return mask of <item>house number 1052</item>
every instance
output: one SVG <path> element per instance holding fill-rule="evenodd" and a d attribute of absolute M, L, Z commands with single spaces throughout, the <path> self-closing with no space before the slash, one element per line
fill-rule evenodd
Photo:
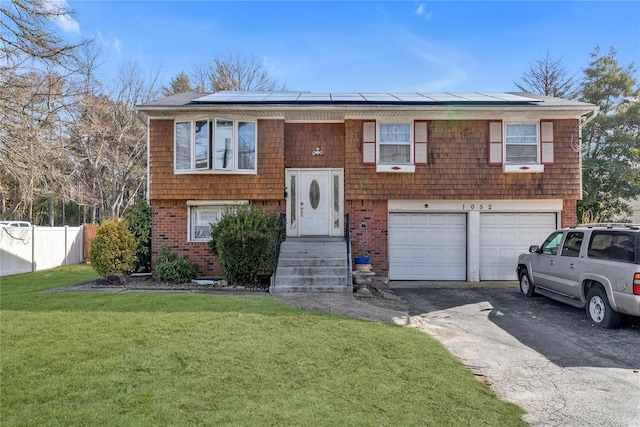
<path fill-rule="evenodd" d="M 482 210 L 487 209 L 485 210 L 490 210 L 492 209 L 492 205 L 490 204 L 486 205 L 482 204 L 477 205 L 475 204 L 471 204 L 469 205 L 463 204 L 462 207 L 463 210 L 468 209 L 472 210 L 479 209 L 477 210 Z"/>
<path fill-rule="evenodd" d="M 472 203 L 474 204 L 462 204 L 462 210 L 492 210 L 492 205 L 490 204 L 478 204 Z M 429 204 L 425 204 L 423 208 L 428 209 L 430 208 Z"/>

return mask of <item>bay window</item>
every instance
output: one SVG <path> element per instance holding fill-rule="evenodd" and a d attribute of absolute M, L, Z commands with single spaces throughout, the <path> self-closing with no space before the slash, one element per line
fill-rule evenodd
<path fill-rule="evenodd" d="M 236 173 L 256 173 L 257 122 L 216 118 L 214 119 L 207 119 L 176 121 L 175 125 L 174 168 L 176 173 L 210 172 L 215 173 L 231 172 Z"/>

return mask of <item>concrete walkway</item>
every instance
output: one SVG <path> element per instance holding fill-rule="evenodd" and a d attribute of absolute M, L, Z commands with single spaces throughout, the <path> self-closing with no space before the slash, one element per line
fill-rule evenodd
<path fill-rule="evenodd" d="M 334 314 L 344 315 L 355 318 L 389 323 L 406 326 L 411 324 L 411 319 L 407 312 L 398 311 L 380 307 L 357 300 L 352 294 L 328 293 L 286 293 L 284 294 L 277 294 L 273 297 L 286 304 L 308 310 L 319 311 Z"/>

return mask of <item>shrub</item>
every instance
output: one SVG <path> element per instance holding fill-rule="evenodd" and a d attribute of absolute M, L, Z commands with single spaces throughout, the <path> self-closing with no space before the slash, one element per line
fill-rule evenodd
<path fill-rule="evenodd" d="M 225 279 L 231 283 L 251 287 L 268 287 L 268 279 L 273 273 L 273 248 L 277 231 L 277 215 L 268 213 L 253 205 L 246 205 L 226 212 L 217 224 L 212 225 L 210 247 L 213 253 L 218 255 L 219 262 L 224 267 Z"/>
<path fill-rule="evenodd" d="M 151 209 L 148 203 L 143 200 L 139 200 L 130 208 L 125 211 L 123 217 L 125 224 L 135 237 L 137 243 L 136 256 L 136 261 L 134 265 L 133 271 L 142 272 L 148 272 L 151 268 Z"/>
<path fill-rule="evenodd" d="M 186 283 L 197 277 L 197 269 L 196 265 L 191 263 L 187 256 L 179 256 L 170 249 L 165 247 L 162 250 L 161 254 L 156 263 L 154 272 L 156 280 L 165 282 L 180 283 Z"/>
<path fill-rule="evenodd" d="M 130 273 L 133 269 L 135 263 L 136 241 L 133 235 L 127 228 L 122 220 L 110 220 L 105 222 L 96 230 L 96 235 L 91 244 L 91 250 L 90 261 L 94 269 L 103 276 L 116 273 Z"/>

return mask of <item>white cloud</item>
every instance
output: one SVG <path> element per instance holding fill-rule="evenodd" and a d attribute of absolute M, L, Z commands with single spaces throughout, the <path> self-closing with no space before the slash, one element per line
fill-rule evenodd
<path fill-rule="evenodd" d="M 118 38 L 114 38 L 114 40 L 112 46 L 115 51 L 116 51 L 117 55 L 120 55 L 121 53 L 121 43 L 119 39 Z"/>
<path fill-rule="evenodd" d="M 63 31 L 71 33 L 75 33 L 79 34 L 80 30 L 79 23 L 68 14 L 63 14 L 53 17 L 52 19 Z M 69 6 L 66 0 L 44 0 L 43 7 L 49 11 L 70 10 Z"/>
<path fill-rule="evenodd" d="M 106 38 L 98 28 L 96 31 L 96 40 L 103 49 L 110 54 L 110 52 L 115 51 L 116 55 L 120 56 L 122 48 L 122 44 L 119 38 L 113 37 L 110 33 Z"/>
<path fill-rule="evenodd" d="M 422 16 L 428 20 L 432 18 L 433 12 L 426 12 L 426 6 L 423 4 L 419 4 L 417 9 L 416 10 L 416 14 Z"/>
<path fill-rule="evenodd" d="M 422 91 L 430 92 L 435 91 L 452 90 L 461 85 L 469 78 L 464 64 L 468 63 L 470 59 L 466 53 L 457 51 L 454 47 L 440 44 L 420 37 L 406 30 L 401 30 L 398 34 L 398 45 L 406 47 L 406 51 L 416 60 L 415 71 L 417 76 L 423 76 L 428 77 L 426 81 L 418 82 L 414 82 L 414 86 L 416 86 Z"/>

